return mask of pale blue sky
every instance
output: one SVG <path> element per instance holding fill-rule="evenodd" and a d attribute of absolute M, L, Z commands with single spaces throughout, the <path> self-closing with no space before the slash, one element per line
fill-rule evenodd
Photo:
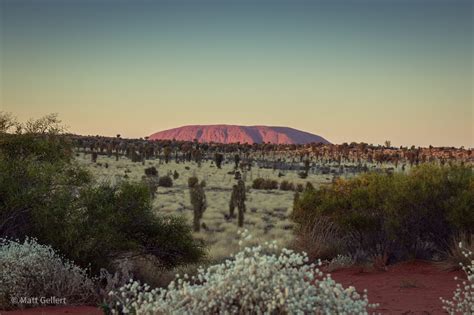
<path fill-rule="evenodd" d="M 287 126 L 318 134 L 335 143 L 359 141 L 379 144 L 388 138 L 396 145 L 433 145 L 474 146 L 473 80 L 473 7 L 471 1 L 338 0 L 330 1 L 125 1 L 92 0 L 48 1 L 1 0 L 0 109 L 11 112 L 21 119 L 57 112 L 73 132 L 85 134 L 123 135 L 130 137 L 141 137 L 159 130 L 190 124 L 210 124 L 214 123 Z"/>

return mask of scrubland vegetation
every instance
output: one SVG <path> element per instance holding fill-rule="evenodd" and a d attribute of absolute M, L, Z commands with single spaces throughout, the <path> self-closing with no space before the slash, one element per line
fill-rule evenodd
<path fill-rule="evenodd" d="M 315 312 L 349 314 L 364 314 L 370 311 L 370 292 L 366 295 L 361 288 L 342 288 L 326 272 L 356 264 L 369 264 L 381 270 L 390 264 L 413 259 L 434 260 L 454 269 L 462 261 L 467 274 L 465 282 L 454 294 L 453 300 L 444 302 L 449 313 L 463 313 L 473 309 L 472 261 L 468 258 L 473 247 L 474 221 L 474 182 L 472 151 L 452 148 L 393 148 L 361 144 L 286 146 L 237 144 L 229 145 L 149 141 L 67 135 L 54 115 L 20 124 L 6 114 L 0 114 L 0 309 L 18 308 L 10 297 L 21 295 L 56 295 L 66 297 L 69 304 L 100 304 L 108 311 L 143 314 L 180 313 L 218 313 L 286 314 Z M 253 238 L 244 235 L 248 244 L 242 248 L 236 233 L 241 228 L 248 229 Z M 456 244 L 463 242 L 464 255 Z M 175 272 L 183 274 L 172 282 Z"/>
<path fill-rule="evenodd" d="M 331 185 L 315 189 L 309 186 L 295 201 L 292 218 L 298 223 L 297 233 L 301 247 L 317 257 L 331 257 L 336 253 L 351 254 L 356 260 L 381 259 L 385 264 L 410 259 L 441 259 L 443 252 L 447 253 L 452 239 L 465 239 L 474 233 L 474 177 L 471 167 L 456 165 L 448 167 L 426 164 L 412 169 L 409 173 L 379 174 L 373 173 L 363 174 L 351 179 L 339 179 Z M 324 242 L 324 246 L 317 244 L 313 244 Z"/>

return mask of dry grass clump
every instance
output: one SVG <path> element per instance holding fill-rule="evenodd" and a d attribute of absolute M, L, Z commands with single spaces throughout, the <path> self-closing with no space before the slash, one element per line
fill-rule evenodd
<path fill-rule="evenodd" d="M 341 252 L 342 242 L 341 234 L 338 227 L 327 218 L 321 217 L 315 219 L 314 224 L 309 224 L 303 227 L 304 230 L 297 234 L 293 247 L 298 250 L 306 252 L 310 260 L 313 261 L 317 259 L 325 260 L 329 260 L 335 257 Z"/>
<path fill-rule="evenodd" d="M 470 264 L 469 258 L 464 255 L 464 251 L 474 252 L 474 235 L 471 235 L 466 236 L 458 237 L 453 240 L 449 248 L 444 254 L 446 258 L 438 263 L 440 267 L 444 270 L 453 271 L 462 269 L 461 264 L 465 266 Z M 463 243 L 463 248 L 459 247 L 459 243 Z"/>
<path fill-rule="evenodd" d="M 280 190 L 287 191 L 294 191 L 295 189 L 295 185 L 292 183 L 286 180 L 283 180 L 280 184 Z"/>
<path fill-rule="evenodd" d="M 271 179 L 258 178 L 254 180 L 252 186 L 253 189 L 258 189 L 271 190 L 278 189 L 279 185 L 278 186 L 278 181 Z"/>

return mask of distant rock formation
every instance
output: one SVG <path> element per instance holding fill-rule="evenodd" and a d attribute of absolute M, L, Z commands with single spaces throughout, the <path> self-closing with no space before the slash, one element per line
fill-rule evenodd
<path fill-rule="evenodd" d="M 253 126 L 223 125 L 191 125 L 162 131 L 152 134 L 148 140 L 170 140 L 174 139 L 182 141 L 192 141 L 196 139 L 200 142 L 233 143 L 247 143 L 251 144 L 256 143 L 291 144 L 321 143 L 328 144 L 329 142 L 320 136 L 306 132 L 287 127 Z"/>

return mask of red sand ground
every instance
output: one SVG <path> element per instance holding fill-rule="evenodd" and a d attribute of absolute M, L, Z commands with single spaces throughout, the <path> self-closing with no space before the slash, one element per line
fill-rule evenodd
<path fill-rule="evenodd" d="M 345 287 L 352 285 L 359 291 L 367 289 L 370 302 L 381 304 L 375 312 L 385 314 L 422 314 L 426 315 L 431 314 L 446 314 L 442 308 L 442 304 L 439 297 L 447 299 L 451 298 L 458 282 L 454 280 L 455 275 L 463 279 L 465 277 L 462 271 L 450 272 L 441 270 L 440 268 L 430 263 L 417 261 L 388 266 L 387 271 L 382 271 L 362 272 L 361 268 L 353 268 L 342 270 L 338 270 L 331 273 L 333 279 L 340 283 Z"/>
<path fill-rule="evenodd" d="M 359 291 L 367 289 L 370 302 L 381 304 L 375 312 L 385 314 L 403 314 L 407 315 L 418 314 L 429 315 L 446 314 L 443 310 L 439 297 L 450 298 L 452 295 L 457 283 L 454 279 L 455 276 L 464 277 L 462 271 L 452 272 L 442 271 L 436 266 L 427 262 L 415 261 L 389 266 L 386 271 L 364 271 L 360 268 L 352 268 L 331 272 L 332 277 L 346 287 L 352 285 Z M 44 307 L 11 312 L 0 311 L 0 315 L 21 315 L 25 314 L 44 315 L 75 314 L 94 315 L 102 314 L 99 308 L 84 306 L 78 307 Z"/>

